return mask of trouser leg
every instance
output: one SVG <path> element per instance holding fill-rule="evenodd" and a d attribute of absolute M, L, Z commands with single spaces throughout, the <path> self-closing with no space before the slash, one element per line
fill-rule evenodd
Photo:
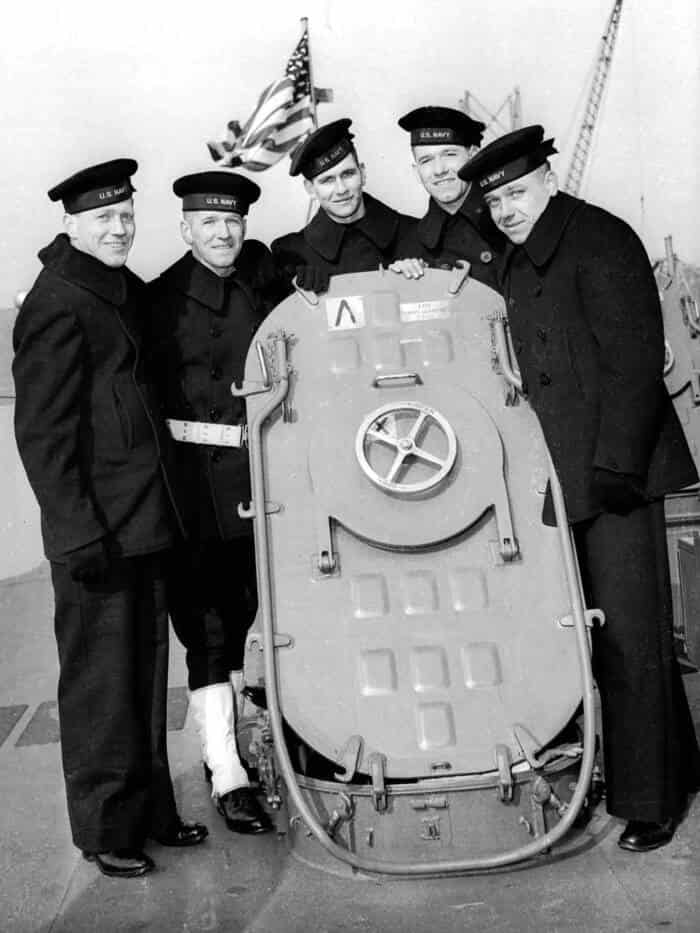
<path fill-rule="evenodd" d="M 167 575 L 167 603 L 174 630 L 186 650 L 189 689 L 194 690 L 207 685 L 229 681 L 229 672 L 242 670 L 246 634 L 254 619 L 257 608 L 257 597 L 253 542 L 247 537 L 226 542 L 194 542 L 178 547 L 169 557 Z"/>
<path fill-rule="evenodd" d="M 252 539 L 229 542 L 195 542 L 179 549 L 172 557 L 168 574 L 168 604 L 175 631 L 186 649 L 191 708 L 200 738 L 203 759 L 211 770 L 213 794 L 220 795 L 249 783 L 241 761 L 236 742 L 236 697 L 233 688 L 241 675 L 246 633 L 253 620 L 257 606 L 254 557 Z"/>
<path fill-rule="evenodd" d="M 140 579 L 141 590 L 139 604 L 140 628 L 144 635 L 144 657 L 148 658 L 143 685 L 143 708 L 150 711 L 151 766 L 151 799 L 149 836 L 165 836 L 177 819 L 177 809 L 168 758 L 167 741 L 167 708 L 169 653 L 169 635 L 168 618 L 165 597 L 164 561 L 160 554 L 139 559 L 146 565 Z"/>
<path fill-rule="evenodd" d="M 659 822 L 682 813 L 686 800 L 689 771 L 697 767 L 698 751 L 687 703 L 673 649 L 671 601 L 662 501 L 639 508 L 625 516 L 605 514 L 575 527 L 576 542 L 588 604 L 605 610 L 606 624 L 593 632 L 593 668 L 601 699 L 608 811 L 622 819 Z"/>
<path fill-rule="evenodd" d="M 51 564 L 55 598 L 55 626 L 60 666 L 58 701 L 62 752 L 69 816 L 75 845 L 90 852 L 140 847 L 150 829 L 156 773 L 159 798 L 167 809 L 172 793 L 160 717 L 164 715 L 163 676 L 167 677 L 167 659 L 158 643 L 156 615 L 144 603 L 144 593 L 154 568 L 150 558 L 128 558 L 113 562 L 108 582 L 92 585 L 73 582 L 65 565 Z M 158 677 L 153 673 L 158 663 Z"/>

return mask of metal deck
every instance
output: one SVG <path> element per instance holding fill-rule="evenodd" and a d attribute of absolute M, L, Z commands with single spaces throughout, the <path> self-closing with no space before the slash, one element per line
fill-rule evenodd
<path fill-rule="evenodd" d="M 599 807 L 587 829 L 553 858 L 543 858 L 526 867 L 487 876 L 411 881 L 323 873 L 289 856 L 285 838 L 271 835 L 247 838 L 228 832 L 211 805 L 199 764 L 196 734 L 187 711 L 183 654 L 175 641 L 172 646 L 169 736 L 172 768 L 182 814 L 208 823 L 211 834 L 205 845 L 185 851 L 150 847 L 159 870 L 144 879 L 119 881 L 102 877 L 71 845 L 65 806 L 54 701 L 58 667 L 52 629 L 52 597 L 46 564 L 27 573 L 0 581 L 0 635 L 3 647 L 0 682 L 0 782 L 3 804 L 0 820 L 0 930 L 4 933 L 108 933 L 115 931 L 263 933 L 422 933 L 564 931 L 697 931 L 700 902 L 700 801 L 695 798 L 671 845 L 641 856 L 624 852 L 615 845 L 622 825 Z M 685 676 L 696 724 L 700 723 L 700 673 Z"/>

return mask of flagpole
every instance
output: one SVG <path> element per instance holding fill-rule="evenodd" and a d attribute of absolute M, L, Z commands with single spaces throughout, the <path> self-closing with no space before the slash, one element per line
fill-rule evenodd
<path fill-rule="evenodd" d="M 300 18 L 302 37 L 306 31 L 307 39 L 308 61 L 308 67 L 310 90 L 310 94 L 311 112 L 314 129 L 318 128 L 316 93 L 313 74 L 312 63 L 311 47 L 308 16 Z"/>
<path fill-rule="evenodd" d="M 310 37 L 308 17 L 300 17 L 302 36 L 306 33 L 307 38 L 308 68 L 310 91 L 311 114 L 314 130 L 318 128 L 316 93 L 313 74 Z M 312 218 L 314 211 L 314 197 L 310 194 L 306 218 L 306 224 L 308 224 Z"/>

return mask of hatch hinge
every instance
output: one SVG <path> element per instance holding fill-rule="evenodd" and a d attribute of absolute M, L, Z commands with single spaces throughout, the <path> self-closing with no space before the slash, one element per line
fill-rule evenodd
<path fill-rule="evenodd" d="M 384 812 L 387 808 L 387 792 L 385 782 L 386 758 L 383 754 L 376 752 L 369 755 L 368 760 L 372 782 L 372 799 L 374 807 L 377 812 Z"/>
<path fill-rule="evenodd" d="M 503 744 L 497 744 L 495 750 L 495 758 L 498 775 L 498 781 L 497 785 L 499 798 L 501 802 L 508 803 L 513 800 L 513 779 L 511 769 L 512 762 L 509 748 Z"/>
<path fill-rule="evenodd" d="M 338 767 L 335 777 L 340 781 L 346 783 L 350 783 L 356 772 L 363 745 L 363 738 L 359 735 L 352 735 L 348 739 L 336 758 L 335 761 Z"/>

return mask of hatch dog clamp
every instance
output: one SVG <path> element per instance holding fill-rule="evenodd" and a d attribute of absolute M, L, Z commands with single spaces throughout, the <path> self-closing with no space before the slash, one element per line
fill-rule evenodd
<path fill-rule="evenodd" d="M 264 483 L 262 427 L 273 411 L 284 402 L 289 389 L 287 343 L 284 335 L 276 335 L 272 341 L 276 376 L 266 401 L 255 413 L 250 424 L 250 450 L 255 530 L 259 545 L 258 556 L 259 594 L 264 642 L 267 650 L 263 652 L 268 709 L 280 770 L 293 803 L 308 829 L 324 849 L 338 859 L 361 871 L 399 876 L 420 876 L 453 873 L 479 872 L 521 862 L 548 851 L 569 830 L 585 801 L 592 775 L 595 749 L 595 726 L 593 685 L 585 611 L 574 553 L 573 541 L 560 485 L 550 457 L 548 461 L 551 487 L 568 591 L 571 598 L 577 648 L 580 663 L 584 717 L 582 765 L 573 795 L 560 821 L 551 831 L 543 830 L 540 836 L 508 852 L 480 857 L 418 863 L 380 860 L 359 856 L 336 843 L 327 830 L 335 828 L 331 819 L 331 828 L 321 824 L 307 803 L 300 789 L 286 746 L 281 712 L 276 655 L 268 522 L 264 505 Z M 373 772 L 373 786 L 378 810 L 386 800 L 387 789 L 383 784 L 383 768 L 379 759 Z M 504 796 L 508 795 L 507 764 L 503 757 L 499 763 Z M 509 378 L 517 378 L 510 368 Z"/>

